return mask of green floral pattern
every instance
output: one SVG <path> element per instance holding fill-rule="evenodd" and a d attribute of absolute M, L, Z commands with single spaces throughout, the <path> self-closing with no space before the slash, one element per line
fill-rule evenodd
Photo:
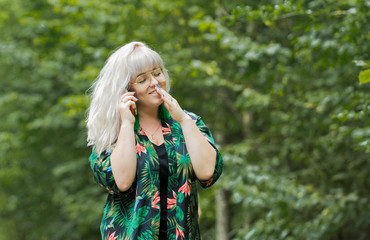
<path fill-rule="evenodd" d="M 99 157 L 94 148 L 89 160 L 96 182 L 107 189 L 109 193 L 104 208 L 104 213 L 100 228 L 103 239 L 115 240 L 150 239 L 158 239 L 160 219 L 160 201 L 159 188 L 160 184 L 159 173 L 159 160 L 153 145 L 140 127 L 138 119 L 135 125 L 137 161 L 137 173 L 134 182 L 129 190 L 122 192 L 116 186 L 111 169 L 110 158 L 113 149 L 103 152 Z M 166 149 L 168 156 L 169 172 L 167 202 L 167 219 L 168 239 L 200 239 L 198 219 L 198 203 L 196 181 L 204 188 L 208 188 L 214 184 L 221 175 L 223 167 L 222 158 L 216 147 L 211 133 L 200 117 L 190 112 L 186 112 L 194 121 L 204 136 L 216 150 L 217 156 L 215 170 L 211 179 L 207 181 L 201 181 L 197 179 L 193 170 L 189 156 L 187 152 L 184 138 L 180 125 L 170 117 L 162 105 L 159 110 L 162 122 L 162 132 L 164 136 Z"/>

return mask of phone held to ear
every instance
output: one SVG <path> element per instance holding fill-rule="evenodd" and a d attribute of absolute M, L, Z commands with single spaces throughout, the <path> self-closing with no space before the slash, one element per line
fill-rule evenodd
<path fill-rule="evenodd" d="M 131 113 L 135 116 L 136 114 L 137 116 L 137 112 L 136 105 L 135 103 L 134 106 L 130 106 Z"/>
<path fill-rule="evenodd" d="M 137 113 L 136 105 L 134 102 L 134 106 L 130 106 L 130 110 L 131 112 L 134 116 L 138 114 Z M 129 88 L 128 87 L 127 92 L 130 92 L 132 90 Z"/>

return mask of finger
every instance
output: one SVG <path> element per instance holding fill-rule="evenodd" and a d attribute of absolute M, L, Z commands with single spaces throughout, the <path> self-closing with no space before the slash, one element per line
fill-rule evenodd
<path fill-rule="evenodd" d="M 156 85 L 156 88 L 155 88 L 159 94 L 163 97 L 164 97 L 169 94 L 162 88 L 158 85 Z"/>
<path fill-rule="evenodd" d="M 134 92 L 127 92 L 123 94 L 122 93 L 121 97 L 130 96 L 132 96 L 136 93 Z"/>
<path fill-rule="evenodd" d="M 171 95 L 158 85 L 156 85 L 156 89 L 159 94 L 161 95 L 163 100 L 167 102 L 172 102 L 170 101 L 174 98 Z"/>
<path fill-rule="evenodd" d="M 137 115 L 137 111 L 135 102 L 131 101 L 130 100 L 129 107 L 129 108 L 131 112 L 134 116 Z"/>
<path fill-rule="evenodd" d="M 163 102 L 164 105 L 167 110 L 170 111 L 170 107 L 167 102 Z"/>
<path fill-rule="evenodd" d="M 123 94 L 122 94 L 120 99 L 121 99 L 127 96 L 132 96 L 136 93 L 134 92 L 127 92 Z"/>
<path fill-rule="evenodd" d="M 123 109 L 125 113 L 128 110 L 134 115 L 138 114 L 137 113 L 136 105 L 134 101 L 130 100 L 128 100 L 128 101 L 124 103 L 122 101 L 122 111 Z"/>
<path fill-rule="evenodd" d="M 125 108 L 130 108 L 132 106 L 136 105 L 134 101 L 130 100 L 126 101 L 128 102 L 121 102 L 124 109 Z"/>
<path fill-rule="evenodd" d="M 133 95 L 136 93 L 133 91 L 131 92 L 126 92 L 121 95 L 122 96 Z"/>
<path fill-rule="evenodd" d="M 121 97 L 121 102 L 127 103 L 126 102 L 130 101 L 130 100 L 135 102 L 139 100 L 134 96 L 126 96 L 122 98 Z"/>

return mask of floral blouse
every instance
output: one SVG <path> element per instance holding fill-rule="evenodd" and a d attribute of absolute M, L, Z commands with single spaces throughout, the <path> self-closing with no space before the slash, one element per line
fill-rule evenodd
<path fill-rule="evenodd" d="M 160 196 L 159 162 L 158 157 L 153 145 L 139 125 L 138 116 L 135 125 L 137 161 L 137 171 L 135 180 L 129 190 L 122 192 L 116 186 L 112 172 L 110 158 L 113 149 L 103 152 L 99 157 L 94 148 L 89 159 L 95 180 L 109 192 L 104 208 L 104 213 L 100 228 L 103 240 L 158 239 L 160 222 L 160 197 L 167 197 L 167 236 L 168 240 L 181 239 L 200 239 L 198 219 L 198 203 L 196 181 L 205 189 L 213 185 L 221 175 L 223 168 L 222 158 L 214 143 L 212 135 L 208 128 L 198 116 L 189 112 L 185 112 L 191 117 L 205 137 L 215 149 L 217 153 L 215 169 L 212 178 L 207 181 L 201 181 L 196 178 L 186 147 L 185 140 L 179 123 L 172 119 L 162 103 L 160 107 L 160 117 L 162 121 L 162 132 L 164 136 L 165 146 L 168 156 L 168 164 L 169 170 L 167 196 Z"/>

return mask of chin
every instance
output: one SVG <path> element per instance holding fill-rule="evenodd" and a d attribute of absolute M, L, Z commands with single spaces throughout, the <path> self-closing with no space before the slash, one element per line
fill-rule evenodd
<path fill-rule="evenodd" d="M 160 106 L 163 102 L 164 101 L 160 99 L 156 101 L 156 100 L 151 101 L 146 104 L 145 105 L 149 107 L 155 108 Z"/>
<path fill-rule="evenodd" d="M 161 100 L 159 101 L 154 104 L 156 106 L 154 107 L 159 107 L 163 102 L 163 100 Z"/>
<path fill-rule="evenodd" d="M 163 102 L 162 98 L 158 95 L 156 96 L 155 97 L 151 99 L 151 104 L 158 106 L 163 103 Z"/>

